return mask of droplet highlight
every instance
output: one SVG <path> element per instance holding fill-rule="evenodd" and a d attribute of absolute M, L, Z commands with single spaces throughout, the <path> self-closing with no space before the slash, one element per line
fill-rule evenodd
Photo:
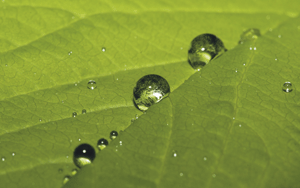
<path fill-rule="evenodd" d="M 90 80 L 87 84 L 87 88 L 93 90 L 97 88 L 96 82 L 94 80 Z"/>
<path fill-rule="evenodd" d="M 285 82 L 282 87 L 282 90 L 287 93 L 288 93 L 293 91 L 293 84 L 290 82 Z"/>
<path fill-rule="evenodd" d="M 106 50 L 106 48 L 104 46 L 102 49 L 102 52 L 105 52 Z"/>
<path fill-rule="evenodd" d="M 144 111 L 148 110 L 150 106 L 159 102 L 168 96 L 170 92 L 170 87 L 167 81 L 162 77 L 158 75 L 152 74 L 144 76 L 143 77 L 139 79 L 136 85 L 133 90 L 133 100 L 135 105 L 139 110 Z"/>
<path fill-rule="evenodd" d="M 207 64 L 214 58 L 220 55 L 226 51 L 225 47 L 223 43 L 219 38 L 212 34 L 201 34 L 192 40 L 190 49 L 188 51 L 188 61 L 191 66 L 196 70 L 202 68 Z"/>
<path fill-rule="evenodd" d="M 110 136 L 110 137 L 113 141 L 118 135 L 118 132 L 114 131 L 111 131 Z"/>
<path fill-rule="evenodd" d="M 108 146 L 108 141 L 106 139 L 102 138 L 98 140 L 97 145 L 97 146 L 99 150 L 104 150 L 102 149 L 106 148 L 107 144 Z"/>
<path fill-rule="evenodd" d="M 172 157 L 178 157 L 178 154 L 176 150 L 173 150 L 172 153 Z"/>
<path fill-rule="evenodd" d="M 261 36 L 260 31 L 260 30 L 255 28 L 251 28 L 247 30 L 241 34 L 239 44 L 243 44 L 245 41 L 249 41 L 254 40 Z"/>
<path fill-rule="evenodd" d="M 91 145 L 87 144 L 81 144 L 74 150 L 73 161 L 76 166 L 80 168 L 88 164 L 92 163 L 95 157 L 95 151 L 93 147 Z"/>

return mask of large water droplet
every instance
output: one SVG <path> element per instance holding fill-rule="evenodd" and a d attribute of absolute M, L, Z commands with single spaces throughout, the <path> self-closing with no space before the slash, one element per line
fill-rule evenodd
<path fill-rule="evenodd" d="M 282 89 L 283 91 L 288 93 L 293 91 L 293 86 L 291 82 L 285 82 L 282 87 Z"/>
<path fill-rule="evenodd" d="M 190 64 L 194 69 L 198 69 L 201 68 L 207 64 L 211 60 L 218 55 L 219 55 L 225 52 L 226 50 L 222 41 L 214 35 L 210 34 L 202 34 L 193 39 L 191 43 L 191 46 L 188 52 L 188 60 Z"/>
<path fill-rule="evenodd" d="M 241 34 L 239 44 L 243 44 L 245 41 L 254 40 L 258 38 L 260 35 L 261 37 L 260 30 L 255 28 L 252 28 L 247 30 Z"/>
<path fill-rule="evenodd" d="M 94 160 L 95 156 L 95 151 L 93 147 L 91 145 L 87 144 L 81 144 L 75 149 L 73 157 L 74 164 L 80 168 L 86 165 L 91 163 Z"/>
<path fill-rule="evenodd" d="M 97 88 L 96 82 L 92 80 L 90 80 L 87 84 L 87 88 L 93 90 Z"/>
<path fill-rule="evenodd" d="M 97 146 L 99 150 L 103 150 L 108 144 L 108 141 L 106 139 L 102 138 L 98 140 Z"/>
<path fill-rule="evenodd" d="M 71 177 L 69 176 L 65 176 L 63 179 L 63 184 L 65 184 L 69 181 Z"/>
<path fill-rule="evenodd" d="M 110 136 L 110 137 L 112 140 L 116 138 L 118 136 L 118 132 L 114 131 L 111 131 Z"/>
<path fill-rule="evenodd" d="M 139 79 L 133 91 L 133 100 L 137 108 L 142 111 L 146 111 L 150 106 L 161 101 L 161 100 L 169 95 L 170 91 L 170 87 L 167 81 L 162 77 L 158 75 L 152 74 L 143 77 Z"/>

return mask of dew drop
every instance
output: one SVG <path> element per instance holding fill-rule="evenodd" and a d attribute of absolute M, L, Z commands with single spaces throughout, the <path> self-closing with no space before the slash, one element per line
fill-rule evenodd
<path fill-rule="evenodd" d="M 114 131 L 111 131 L 110 136 L 110 137 L 113 141 L 118 135 L 118 132 Z"/>
<path fill-rule="evenodd" d="M 87 88 L 93 90 L 97 88 L 96 82 L 94 80 L 90 80 L 87 84 Z"/>
<path fill-rule="evenodd" d="M 182 171 L 179 175 L 182 177 L 183 175 Z"/>
<path fill-rule="evenodd" d="M 285 82 L 282 87 L 282 90 L 287 93 L 294 91 L 293 90 L 293 86 L 291 82 Z"/>
<path fill-rule="evenodd" d="M 105 52 L 106 50 L 106 48 L 104 46 L 102 49 L 102 52 Z"/>
<path fill-rule="evenodd" d="M 278 34 L 278 38 L 281 38 L 283 36 L 279 35 Z"/>
<path fill-rule="evenodd" d="M 215 178 L 216 176 L 216 174 L 212 174 L 212 177 Z"/>
<path fill-rule="evenodd" d="M 99 150 L 103 150 L 108 144 L 108 141 L 106 139 L 102 138 L 98 140 L 97 146 Z"/>
<path fill-rule="evenodd" d="M 255 28 L 251 28 L 247 30 L 241 34 L 239 44 L 243 44 L 245 41 L 249 41 L 257 39 L 260 35 L 261 37 L 260 30 Z M 251 48 L 250 50 L 252 50 Z"/>
<path fill-rule="evenodd" d="M 76 111 L 75 113 L 74 111 L 72 114 L 72 117 L 76 117 L 77 115 Z"/>
<path fill-rule="evenodd" d="M 179 156 L 178 155 L 177 151 L 175 150 L 172 151 L 172 156 L 175 157 Z"/>
<path fill-rule="evenodd" d="M 65 184 L 69 181 L 71 177 L 69 176 L 65 176 L 63 179 L 63 184 Z"/>
<path fill-rule="evenodd" d="M 69 57 L 72 53 L 72 51 L 68 52 L 68 53 Z"/>
<path fill-rule="evenodd" d="M 206 161 L 207 159 L 207 157 L 204 157 L 203 160 Z"/>
<path fill-rule="evenodd" d="M 86 114 L 86 110 L 84 108 L 82 111 L 82 114 Z"/>
<path fill-rule="evenodd" d="M 79 138 L 78 141 L 81 142 L 81 138 Z"/>
<path fill-rule="evenodd" d="M 223 43 L 219 38 L 212 34 L 201 34 L 193 39 L 191 43 L 191 46 L 188 52 L 188 60 L 190 65 L 196 70 L 202 68 L 207 64 L 214 58 L 219 55 L 220 55 L 226 51 L 226 50 Z"/>
<path fill-rule="evenodd" d="M 239 128 L 240 127 L 243 125 L 239 124 Z"/>
<path fill-rule="evenodd" d="M 275 58 L 275 62 L 276 61 L 279 59 Z"/>
<path fill-rule="evenodd" d="M 73 161 L 76 166 L 80 168 L 88 164 L 92 163 L 95 157 L 95 151 L 93 147 L 91 145 L 87 144 L 81 144 L 74 150 Z"/>
<path fill-rule="evenodd" d="M 15 156 L 17 154 L 14 152 L 13 151 L 12 156 Z"/>
<path fill-rule="evenodd" d="M 124 145 L 123 144 L 123 142 L 121 141 L 119 141 L 120 146 Z"/>
<path fill-rule="evenodd" d="M 40 123 L 42 120 L 43 119 L 39 119 Z"/>
<path fill-rule="evenodd" d="M 77 175 L 78 170 L 77 169 L 73 169 L 71 172 L 71 173 L 73 177 L 76 173 Z"/>
<path fill-rule="evenodd" d="M 0 159 L 4 162 L 6 159 L 7 158 L 3 157 Z"/>
<path fill-rule="evenodd" d="M 162 77 L 158 75 L 152 74 L 143 77 L 139 79 L 136 85 L 133 90 L 133 100 L 135 105 L 139 110 L 144 111 L 145 111 L 152 105 L 159 102 L 168 96 L 170 92 L 170 87 L 167 81 Z"/>
<path fill-rule="evenodd" d="M 256 47 L 254 47 L 253 50 L 256 50 Z"/>
<path fill-rule="evenodd" d="M 77 86 L 77 83 L 73 84 L 76 86 Z"/>

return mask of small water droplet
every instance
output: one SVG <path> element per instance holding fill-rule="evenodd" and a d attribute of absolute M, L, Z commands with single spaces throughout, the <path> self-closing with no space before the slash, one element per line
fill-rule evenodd
<path fill-rule="evenodd" d="M 68 141 L 70 142 L 71 143 L 72 143 L 72 139 Z"/>
<path fill-rule="evenodd" d="M 181 172 L 179 175 L 182 177 L 184 174 Z"/>
<path fill-rule="evenodd" d="M 106 139 L 102 138 L 98 140 L 97 146 L 99 150 L 103 150 L 108 144 L 108 141 Z"/>
<path fill-rule="evenodd" d="M 14 152 L 13 151 L 12 156 L 15 156 L 17 154 Z"/>
<path fill-rule="evenodd" d="M 135 118 L 136 119 L 140 118 L 139 117 L 136 113 Z"/>
<path fill-rule="evenodd" d="M 196 70 L 202 68 L 207 64 L 214 58 L 220 55 L 226 51 L 226 50 L 223 43 L 219 38 L 212 34 L 201 34 L 192 40 L 190 49 L 188 51 L 188 60 L 190 65 Z"/>
<path fill-rule="evenodd" d="M 275 58 L 275 62 L 276 61 L 279 59 Z"/>
<path fill-rule="evenodd" d="M 87 88 L 93 90 L 97 88 L 96 82 L 94 80 L 90 80 L 87 84 Z"/>
<path fill-rule="evenodd" d="M 64 103 L 63 99 L 61 102 Z"/>
<path fill-rule="evenodd" d="M 253 50 L 256 50 L 256 47 L 254 47 Z"/>
<path fill-rule="evenodd" d="M 93 147 L 91 145 L 87 144 L 81 144 L 74 150 L 73 161 L 76 166 L 80 168 L 88 164 L 92 163 L 95 157 L 95 151 Z"/>
<path fill-rule="evenodd" d="M 68 53 L 69 57 L 72 53 L 72 51 L 68 52 Z"/>
<path fill-rule="evenodd" d="M 66 157 L 67 158 L 69 158 L 68 154 Z"/>
<path fill-rule="evenodd" d="M 110 136 L 110 137 L 112 140 L 116 138 L 118 136 L 118 132 L 114 131 L 111 131 Z"/>
<path fill-rule="evenodd" d="M 207 159 L 207 157 L 204 157 L 203 160 L 206 161 Z"/>
<path fill-rule="evenodd" d="M 6 159 L 5 157 L 2 157 L 1 160 L 2 161 L 4 162 Z"/>
<path fill-rule="evenodd" d="M 77 83 L 73 84 L 76 86 L 77 86 Z"/>
<path fill-rule="evenodd" d="M 63 171 L 63 169 L 61 167 L 59 170 L 58 168 L 58 173 L 62 173 Z"/>
<path fill-rule="evenodd" d="M 216 176 L 216 174 L 212 174 L 212 177 L 215 178 Z"/>
<path fill-rule="evenodd" d="M 283 36 L 279 35 L 278 34 L 278 38 L 281 38 Z"/>
<path fill-rule="evenodd" d="M 123 142 L 121 140 L 119 143 L 121 147 L 123 143 Z"/>
<path fill-rule="evenodd" d="M 294 91 L 293 90 L 293 86 L 291 82 L 285 82 L 282 87 L 282 90 L 287 93 Z"/>
<path fill-rule="evenodd" d="M 235 72 L 238 72 L 237 68 L 236 70 L 235 68 Z"/>
<path fill-rule="evenodd" d="M 6 67 L 9 65 L 5 64 Z"/>
<path fill-rule="evenodd" d="M 243 125 L 239 124 L 239 128 L 240 127 Z"/>
<path fill-rule="evenodd" d="M 65 176 L 63 179 L 63 184 L 65 184 L 69 181 L 71 177 L 69 176 Z"/>
<path fill-rule="evenodd" d="M 78 141 L 81 142 L 81 138 L 79 138 Z"/>
<path fill-rule="evenodd" d="M 247 30 L 241 34 L 239 44 L 243 44 L 245 41 L 249 41 L 257 39 L 260 35 L 261 37 L 260 30 L 255 28 L 251 28 Z M 252 50 L 251 48 L 250 50 Z"/>
<path fill-rule="evenodd" d="M 106 48 L 104 46 L 102 49 L 102 52 L 105 52 L 106 50 Z"/>
<path fill-rule="evenodd" d="M 233 121 L 235 118 L 236 117 L 233 117 Z"/>
<path fill-rule="evenodd" d="M 244 62 L 243 66 L 247 65 L 245 64 Z"/>
<path fill-rule="evenodd" d="M 84 108 L 82 111 L 82 114 L 86 114 L 86 110 Z"/>
<path fill-rule="evenodd" d="M 175 150 L 172 151 L 172 156 L 175 157 L 179 156 L 178 155 L 177 151 Z"/>
<path fill-rule="evenodd" d="M 76 117 L 77 115 L 76 111 L 75 113 L 74 111 L 72 114 L 72 117 Z"/>
<path fill-rule="evenodd" d="M 133 100 L 135 105 L 138 109 L 142 111 L 146 111 L 150 106 L 159 102 L 170 94 L 170 87 L 167 81 L 162 77 L 158 75 L 152 74 L 149 75 L 143 76 L 143 77 L 139 79 L 136 85 L 133 90 Z"/>
<path fill-rule="evenodd" d="M 71 172 L 71 173 L 73 177 L 76 173 L 77 175 L 78 170 L 77 169 L 73 169 Z"/>
<path fill-rule="evenodd" d="M 252 47 L 250 47 L 250 50 L 252 50 Z"/>
<path fill-rule="evenodd" d="M 39 119 L 40 123 L 42 120 L 43 119 Z"/>

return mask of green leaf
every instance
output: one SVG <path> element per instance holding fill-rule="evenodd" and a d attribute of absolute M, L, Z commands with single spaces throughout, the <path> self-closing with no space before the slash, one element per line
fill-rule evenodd
<path fill-rule="evenodd" d="M 297 94 L 299 67 L 297 63 L 299 56 L 297 43 L 299 36 L 298 16 L 298 1 L 291 1 L 283 5 L 279 2 L 269 5 L 268 1 L 253 2 L 217 1 L 213 3 L 194 1 L 150 1 L 146 2 L 132 1 L 124 2 L 117 0 L 108 2 L 91 0 L 79 2 L 69 1 L 25 1 L 2 1 L 0 8 L 1 41 L 0 50 L 0 90 L 0 157 L 6 160 L 0 162 L 1 185 L 5 187 L 63 187 L 63 176 L 70 175 L 75 166 L 72 158 L 74 149 L 81 143 L 88 143 L 95 148 L 99 138 L 109 139 L 109 134 L 112 130 L 121 131 L 118 138 L 102 151 L 97 153 L 94 163 L 83 168 L 64 186 L 69 187 L 131 187 L 196 187 L 264 187 L 295 187 L 299 173 L 299 98 Z M 137 80 L 147 74 L 159 74 L 169 81 L 171 89 L 170 97 L 153 106 L 144 114 L 137 110 L 132 103 L 132 91 Z M 200 72 L 194 70 L 187 64 L 187 51 L 191 40 L 201 33 L 213 33 L 221 39 L 229 51 L 203 68 Z M 237 46 L 240 34 L 247 28 L 259 28 L 263 36 L 255 41 Z M 281 88 L 285 81 L 293 82 L 294 90 L 290 93 L 284 93 Z M 89 80 L 97 81 L 97 88 L 93 90 L 86 88 Z M 172 150 L 177 150 L 178 157 L 172 157 Z M 141 116 L 131 124 L 136 115 Z M 250 51 L 249 46 L 258 48 Z M 87 114 L 80 114 L 86 108 Z M 73 112 L 77 113 L 77 117 L 72 117 Z"/>

